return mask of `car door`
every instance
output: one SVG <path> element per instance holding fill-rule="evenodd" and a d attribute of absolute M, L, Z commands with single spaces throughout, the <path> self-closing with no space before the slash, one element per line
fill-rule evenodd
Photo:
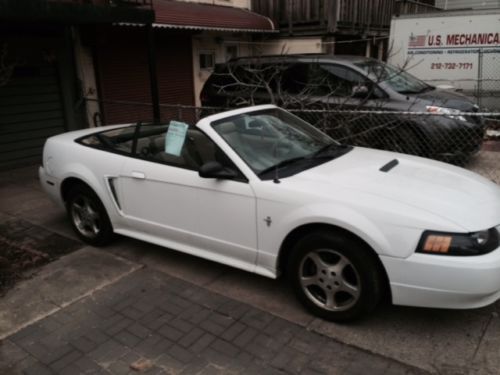
<path fill-rule="evenodd" d="M 234 169 L 235 167 L 216 145 L 198 129 L 188 129 L 178 153 L 170 153 L 167 147 L 169 137 L 167 125 L 157 126 L 150 125 L 142 127 L 138 133 L 136 149 L 137 157 L 128 159 L 124 165 L 120 178 L 121 193 L 123 197 L 123 213 L 130 228 L 136 228 L 143 233 L 171 243 L 170 246 L 225 263 L 238 262 L 240 267 L 252 270 L 255 264 L 257 243 L 255 195 L 243 176 L 234 180 L 221 180 L 200 178 L 198 168 L 207 161 L 218 160 Z"/>

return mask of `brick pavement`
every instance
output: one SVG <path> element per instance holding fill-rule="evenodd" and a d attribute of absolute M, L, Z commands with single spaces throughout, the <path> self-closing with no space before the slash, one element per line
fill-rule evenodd
<path fill-rule="evenodd" d="M 0 342 L 0 374 L 110 374 L 285 374 L 421 374 L 421 371 L 386 358 L 342 344 L 250 306 L 156 271 L 144 268 L 28 327 Z"/>
<path fill-rule="evenodd" d="M 31 223 L 18 217 L 0 211 L 0 296 L 26 274 L 32 271 L 37 267 L 54 260 L 62 256 L 77 250 L 84 245 L 80 242 L 60 235 L 52 231 Z"/>
<path fill-rule="evenodd" d="M 11 214 L 0 212 L 0 240 L 14 244 L 14 246 L 37 249 L 36 251 L 46 254 L 51 260 L 74 251 L 84 246 L 82 242 L 58 234 L 51 230 L 47 229 Z"/>

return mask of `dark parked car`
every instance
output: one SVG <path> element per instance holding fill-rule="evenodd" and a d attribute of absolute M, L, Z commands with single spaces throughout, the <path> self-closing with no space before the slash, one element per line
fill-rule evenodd
<path fill-rule="evenodd" d="M 297 110 L 296 114 L 321 128 L 335 138 L 348 143 L 413 154 L 461 164 L 465 163 L 469 157 L 480 149 L 484 134 L 484 127 L 480 117 L 457 115 L 461 112 L 478 112 L 478 107 L 466 96 L 454 91 L 439 89 L 424 82 L 404 71 L 374 59 L 356 56 L 310 55 L 281 55 L 273 56 L 239 58 L 217 66 L 202 90 L 201 99 L 203 106 L 224 107 L 229 108 L 255 104 L 275 103 L 291 110 Z M 384 113 L 344 113 L 337 110 L 376 110 Z M 387 113 L 388 111 L 433 113 L 437 115 L 414 115 Z M 333 113 L 317 113 L 303 112 L 304 108 L 334 111 Z"/>

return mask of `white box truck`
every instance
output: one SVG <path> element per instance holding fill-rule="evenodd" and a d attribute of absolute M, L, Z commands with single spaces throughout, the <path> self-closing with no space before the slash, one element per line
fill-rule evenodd
<path fill-rule="evenodd" d="M 446 11 L 427 14 L 411 15 L 405 15 L 393 17 L 391 24 L 388 62 L 399 67 L 403 67 L 412 74 L 434 86 L 458 90 L 468 95 L 475 96 L 479 104 L 483 107 L 494 109 L 500 109 L 500 9 L 486 10 Z"/>

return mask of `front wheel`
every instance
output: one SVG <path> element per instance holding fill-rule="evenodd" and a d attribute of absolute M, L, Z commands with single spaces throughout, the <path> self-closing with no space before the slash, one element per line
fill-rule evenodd
<path fill-rule="evenodd" d="M 301 303 L 310 311 L 321 318 L 333 321 L 349 321 L 354 320 L 372 311 L 381 299 L 383 282 L 382 273 L 375 256 L 362 242 L 326 231 L 321 231 L 307 235 L 297 242 L 290 259 L 288 267 L 288 273 L 293 289 Z"/>
<path fill-rule="evenodd" d="M 105 209 L 102 203 L 96 194 L 88 187 L 81 185 L 77 185 L 70 190 L 66 204 L 68 216 L 74 230 L 83 241 L 95 246 L 103 246 L 109 243 L 113 238 L 113 230 L 112 225 Z"/>

